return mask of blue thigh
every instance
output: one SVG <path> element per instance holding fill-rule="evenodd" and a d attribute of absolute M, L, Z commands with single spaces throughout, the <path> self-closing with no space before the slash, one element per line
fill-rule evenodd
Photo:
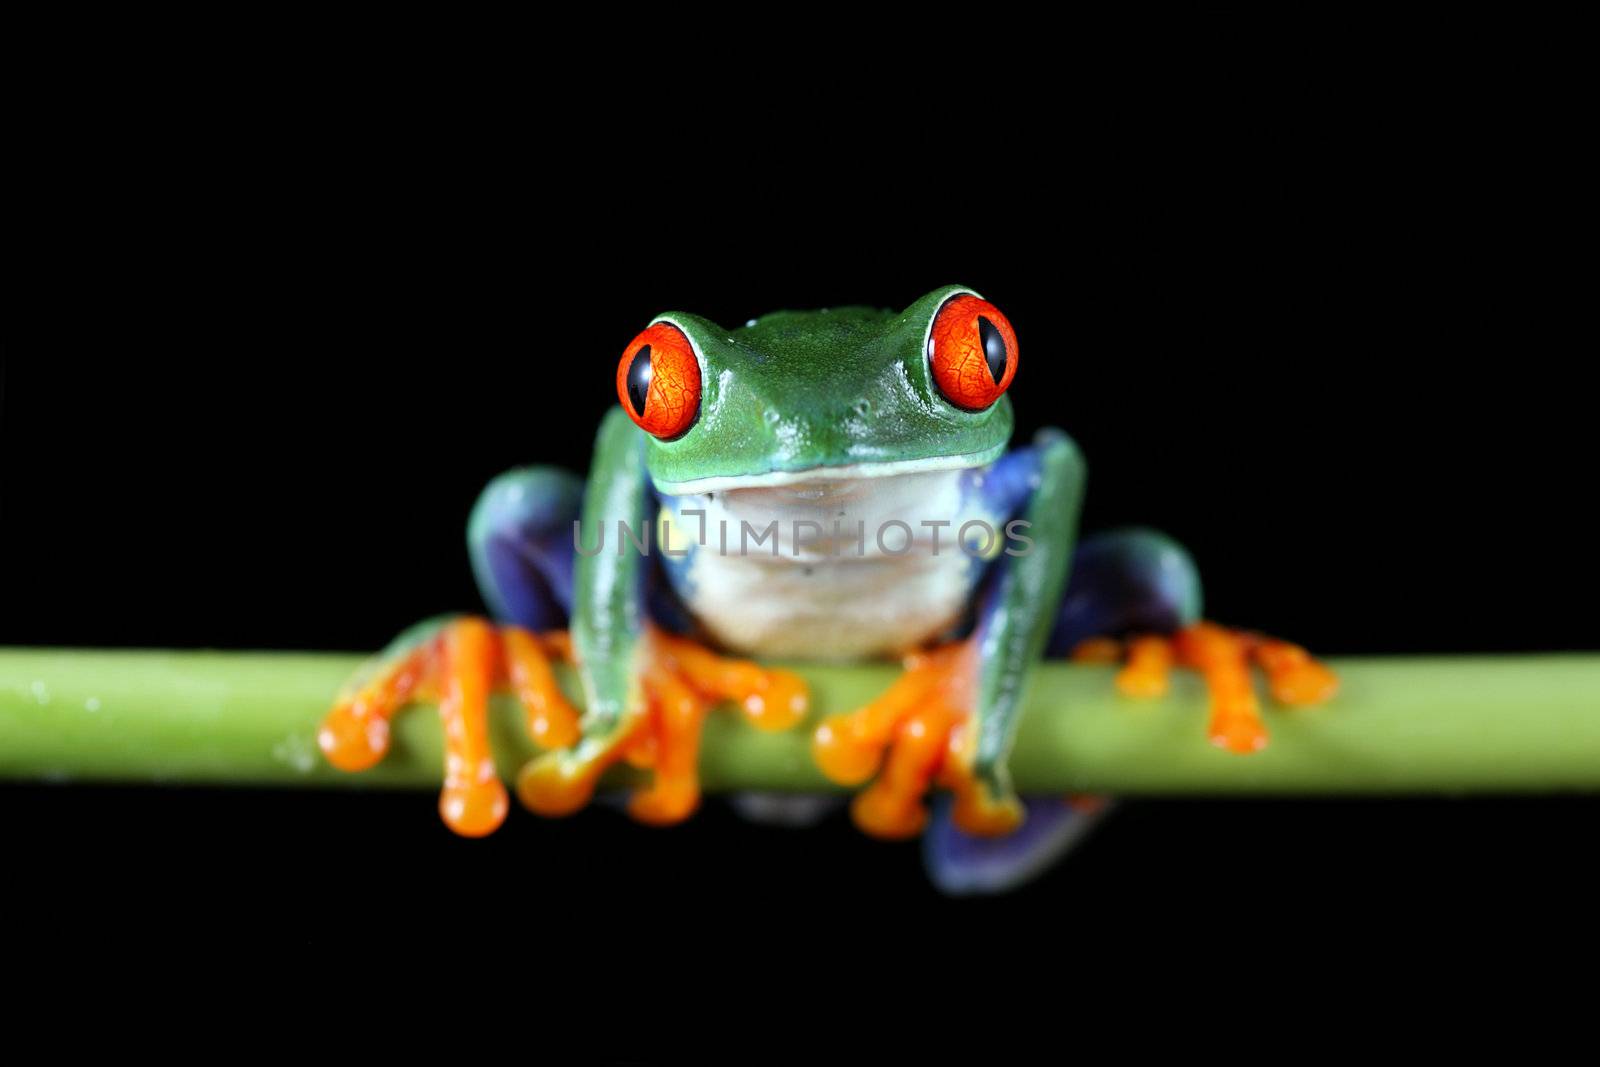
<path fill-rule="evenodd" d="M 1129 633 L 1169 633 L 1197 621 L 1201 617 L 1202 591 L 1199 574 L 1189 554 L 1179 543 L 1156 531 L 1139 527 L 1104 532 L 1085 539 L 1078 547 L 1045 655 L 1053 657 L 1065 656 L 1083 639 L 1099 636 L 1119 636 Z"/>
<path fill-rule="evenodd" d="M 489 483 L 480 495 L 468 524 L 468 544 L 472 566 L 482 597 L 495 619 L 537 631 L 563 627 L 572 605 L 574 565 L 573 524 L 580 514 L 584 482 L 573 474 L 550 467 L 526 467 L 506 472 Z"/>

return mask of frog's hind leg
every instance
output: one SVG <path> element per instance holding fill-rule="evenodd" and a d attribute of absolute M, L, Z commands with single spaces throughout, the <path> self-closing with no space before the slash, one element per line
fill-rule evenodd
<path fill-rule="evenodd" d="M 391 718 L 414 699 L 437 699 L 445 740 L 445 775 L 439 805 L 444 822 L 462 836 L 480 837 L 499 827 L 507 812 L 507 792 L 500 779 L 488 744 L 488 697 L 495 689 L 511 689 L 524 706 L 531 738 L 545 748 L 570 744 L 578 735 L 578 716 L 557 686 L 548 661 L 563 654 L 561 641 L 546 641 L 517 626 L 497 627 L 481 617 L 459 616 L 431 620 L 411 629 L 362 667 L 341 692 L 318 733 L 318 744 L 331 764 L 345 771 L 362 771 L 376 764 L 389 748 Z"/>
<path fill-rule="evenodd" d="M 1200 673 L 1211 695 L 1210 739 L 1214 745 L 1236 753 L 1251 753 L 1267 745 L 1267 733 L 1251 677 L 1252 664 L 1262 668 L 1275 701 L 1292 706 L 1319 703 L 1331 697 L 1338 684 L 1332 672 L 1297 645 L 1249 632 L 1230 629 L 1201 619 L 1201 582 L 1193 562 L 1180 545 L 1153 530 L 1112 531 L 1084 543 L 1050 643 L 1050 653 L 1079 659 L 1124 662 L 1115 682 L 1128 696 L 1153 697 L 1166 693 L 1171 668 L 1180 665 Z"/>
<path fill-rule="evenodd" d="M 577 476 L 556 468 L 533 466 L 508 470 L 486 485 L 473 510 L 468 527 L 469 554 L 480 594 L 494 619 L 540 633 L 566 626 L 570 616 L 576 570 L 575 525 L 581 517 L 584 483 Z M 652 568 L 646 578 L 647 607 L 651 620 L 671 634 L 688 635 L 693 631 L 692 621 L 658 568 Z M 592 553 L 595 534 L 587 528 L 582 531 L 586 551 Z"/>
<path fill-rule="evenodd" d="M 1189 553 L 1176 541 L 1153 529 L 1130 528 L 1104 532 L 1085 538 L 1075 552 L 1072 568 L 1046 651 L 1047 658 L 1066 657 L 1091 639 L 1116 638 L 1129 634 L 1173 634 L 1201 619 L 1202 593 L 1200 575 Z"/>
<path fill-rule="evenodd" d="M 1045 655 L 1059 658 L 1091 641 L 1132 633 L 1175 633 L 1200 620 L 1201 594 L 1199 574 L 1187 552 L 1173 540 L 1149 529 L 1128 529 L 1103 533 L 1085 539 L 1077 548 Z M 1023 797 L 1027 815 L 1017 832 L 999 837 L 970 835 L 957 827 L 948 801 L 936 806 L 923 843 L 925 864 L 932 881 L 946 894 L 961 895 L 1003 892 L 1021 885 L 1048 869 L 1078 843 L 1111 807 L 1107 798 L 1092 796 L 1034 796 Z"/>
<path fill-rule="evenodd" d="M 391 719 L 412 700 L 436 699 L 445 733 L 446 767 L 439 808 L 447 825 L 464 836 L 482 836 L 498 827 L 507 813 L 507 792 L 500 780 L 488 746 L 488 696 L 493 690 L 511 690 L 524 706 L 530 738 L 543 748 L 561 748 L 578 739 L 578 716 L 557 685 L 550 662 L 571 657 L 564 633 L 538 634 L 563 624 L 572 601 L 572 525 L 581 504 L 582 482 L 574 476 L 551 468 L 529 467 L 499 476 L 484 490 L 471 516 L 468 535 L 470 555 L 483 597 L 499 625 L 471 616 L 442 617 L 413 626 L 362 667 L 341 692 L 319 731 L 319 745 L 333 766 L 355 772 L 374 766 L 389 748 Z"/>
<path fill-rule="evenodd" d="M 573 526 L 582 511 L 583 483 L 577 476 L 553 467 L 528 467 L 511 470 L 495 478 L 482 491 L 468 523 L 468 551 L 481 596 L 495 618 L 536 632 L 564 626 L 572 605 L 575 555 Z"/>

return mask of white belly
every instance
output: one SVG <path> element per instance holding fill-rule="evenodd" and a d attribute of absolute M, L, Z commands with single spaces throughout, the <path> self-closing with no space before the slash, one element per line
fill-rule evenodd
<path fill-rule="evenodd" d="M 680 498 L 679 508 L 706 508 L 706 545 L 696 549 L 676 584 L 692 612 L 720 643 L 736 651 L 765 657 L 840 660 L 895 654 L 933 639 L 958 621 L 968 605 L 972 584 L 981 567 L 955 542 L 959 528 L 970 519 L 995 520 L 964 500 L 959 470 L 844 481 L 815 481 L 792 486 L 728 490 L 705 497 Z M 699 536 L 698 518 L 679 514 L 675 545 Z M 756 544 L 756 535 L 777 520 L 776 538 Z M 802 525 L 796 554 L 795 522 L 816 522 L 823 532 Z M 952 525 L 934 530 L 921 523 L 943 519 Z"/>

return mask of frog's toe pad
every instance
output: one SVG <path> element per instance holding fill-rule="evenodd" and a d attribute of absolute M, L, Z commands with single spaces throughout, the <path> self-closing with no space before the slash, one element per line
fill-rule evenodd
<path fill-rule="evenodd" d="M 557 817 L 573 814 L 584 807 L 592 797 L 600 772 L 592 763 L 574 758 L 568 752 L 550 752 L 534 758 L 524 765 L 518 776 L 517 793 L 520 801 L 527 809 L 542 816 Z"/>
<path fill-rule="evenodd" d="M 985 785 L 967 776 L 956 775 L 948 777 L 953 791 L 952 818 L 956 826 L 969 835 L 981 837 L 996 838 L 1013 834 L 1024 824 L 1028 814 L 1027 808 L 1017 796 L 1007 793 L 996 794 Z"/>
<path fill-rule="evenodd" d="M 1337 675 L 1325 665 L 1308 657 L 1302 662 L 1288 662 L 1269 669 L 1269 686 L 1275 700 L 1287 706 L 1309 706 L 1326 702 L 1336 694 L 1339 686 Z M 1295 649 L 1303 655 L 1303 650 Z"/>
<path fill-rule="evenodd" d="M 459 835 L 467 837 L 482 837 L 496 830 L 504 820 L 508 809 L 508 796 L 504 785 L 494 773 L 492 763 L 487 778 L 477 774 L 471 781 L 448 781 L 441 792 L 439 804 L 441 816 L 447 825 Z"/>
<path fill-rule="evenodd" d="M 347 772 L 357 772 L 369 769 L 381 761 L 389 748 L 390 728 L 387 719 L 362 714 L 352 703 L 340 702 L 329 712 L 318 731 L 318 744 L 330 764 L 339 770 Z"/>
<path fill-rule="evenodd" d="M 697 783 L 668 781 L 661 782 L 636 792 L 630 799 L 627 806 L 628 813 L 637 821 L 650 825 L 671 825 L 687 819 L 698 807 L 700 793 Z"/>

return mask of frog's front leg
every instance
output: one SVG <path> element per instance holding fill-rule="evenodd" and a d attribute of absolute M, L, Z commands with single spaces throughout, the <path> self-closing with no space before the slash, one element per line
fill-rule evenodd
<path fill-rule="evenodd" d="M 572 572 L 571 524 L 578 514 L 583 484 L 568 472 L 536 467 L 511 471 L 493 480 L 481 495 L 469 523 L 468 540 L 474 572 L 497 622 L 466 616 L 435 618 L 408 629 L 358 671 L 338 696 L 319 733 L 319 744 L 330 763 L 344 771 L 361 771 L 376 764 L 388 750 L 391 718 L 413 700 L 432 699 L 439 703 L 446 748 L 445 780 L 439 806 L 445 823 L 464 836 L 481 836 L 497 829 L 507 813 L 507 791 L 498 776 L 488 744 L 488 697 L 495 690 L 512 690 L 526 709 L 529 735 L 542 748 L 569 745 L 579 737 L 578 716 L 557 685 L 550 663 L 569 656 L 569 643 L 561 632 L 544 632 L 563 624 L 571 604 Z"/>
<path fill-rule="evenodd" d="M 642 822 L 671 823 L 689 816 L 699 800 L 697 765 L 701 726 L 708 707 L 718 701 L 736 701 L 755 726 L 785 730 L 805 715 L 806 691 L 798 676 L 715 654 L 686 638 L 672 635 L 648 621 L 646 585 L 654 561 L 633 538 L 647 545 L 655 509 L 644 466 L 644 434 L 619 410 L 612 410 L 600 430 L 579 532 L 584 544 L 576 562 L 570 639 L 587 700 L 578 743 L 532 761 L 519 776 L 518 795 L 531 810 L 546 815 L 564 815 L 586 804 L 605 768 L 622 759 L 654 770 L 654 784 L 634 794 L 628 810 Z M 607 531 L 616 541 L 606 548 Z"/>
<path fill-rule="evenodd" d="M 646 583 L 655 560 L 633 541 L 648 537 L 650 495 L 645 484 L 639 431 L 618 411 L 602 426 L 588 487 L 569 474 L 542 467 L 512 471 L 489 484 L 474 510 L 468 537 L 474 572 L 496 622 L 466 617 L 430 621 L 408 631 L 358 673 L 325 721 L 319 740 L 331 763 L 350 771 L 376 764 L 388 747 L 388 720 L 412 699 L 438 699 L 446 733 L 447 765 L 441 812 L 450 828 L 470 837 L 489 833 L 504 819 L 507 799 L 487 746 L 487 698 L 494 689 L 512 690 L 526 707 L 530 736 L 549 753 L 525 765 L 516 784 L 522 802 L 539 814 L 564 815 L 585 805 L 606 768 L 620 760 L 653 770 L 653 783 L 633 796 L 629 811 L 642 821 L 667 824 L 689 816 L 699 801 L 697 762 L 701 723 L 711 704 L 736 701 L 752 722 L 765 729 L 789 728 L 804 715 L 807 692 L 797 676 L 720 656 L 650 623 L 645 602 Z M 588 709 L 581 719 L 560 691 L 551 666 L 558 659 L 577 666 Z M 570 631 L 551 630 L 571 618 Z"/>
<path fill-rule="evenodd" d="M 860 710 L 823 721 L 813 738 L 814 755 L 825 774 L 844 785 L 875 781 L 854 800 L 851 811 L 859 827 L 879 837 L 914 837 L 927 822 L 923 796 L 935 781 L 952 789 L 955 824 L 972 834 L 995 835 L 1013 831 L 1023 820 L 1023 808 L 1012 790 L 1007 765 L 1030 667 L 1039 659 L 1052 628 L 1072 557 L 1086 471 L 1079 450 L 1063 433 L 1044 430 L 1031 448 L 1008 457 L 1004 478 L 1022 488 L 1023 503 L 1016 515 L 1028 524 L 1016 530 L 1028 539 L 1009 546 L 998 558 L 970 637 L 905 658 L 906 673 L 883 696 Z"/>

